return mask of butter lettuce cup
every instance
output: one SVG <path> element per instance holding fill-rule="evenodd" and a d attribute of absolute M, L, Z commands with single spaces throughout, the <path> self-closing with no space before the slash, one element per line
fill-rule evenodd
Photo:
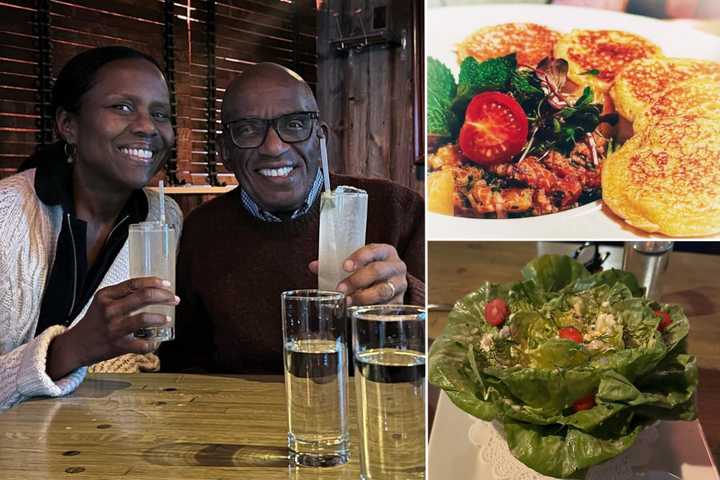
<path fill-rule="evenodd" d="M 643 429 L 657 420 L 691 420 L 695 418 L 695 395 L 698 375 L 695 358 L 687 354 L 688 320 L 680 307 L 655 303 L 643 298 L 642 291 L 633 274 L 613 269 L 591 275 L 580 263 L 564 256 L 543 256 L 530 262 L 522 271 L 523 280 L 512 284 L 486 284 L 458 301 L 449 316 L 447 327 L 430 349 L 429 381 L 444 390 L 456 406 L 478 418 L 499 423 L 513 455 L 529 467 L 542 474 L 563 478 L 582 478 L 588 468 L 613 458 L 629 448 Z"/>

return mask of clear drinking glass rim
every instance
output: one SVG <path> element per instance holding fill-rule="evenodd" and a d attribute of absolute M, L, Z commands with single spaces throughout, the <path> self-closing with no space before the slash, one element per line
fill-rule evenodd
<path fill-rule="evenodd" d="M 282 292 L 281 297 L 284 301 L 286 299 L 293 300 L 303 300 L 314 301 L 343 300 L 346 296 L 341 292 L 316 289 L 298 289 L 296 290 L 291 290 Z"/>
<path fill-rule="evenodd" d="M 423 306 L 400 304 L 383 304 L 379 305 L 356 306 L 349 308 L 349 313 L 352 319 L 358 318 L 367 320 L 391 322 L 408 321 L 426 321 L 427 315 L 426 310 Z M 385 313 L 390 310 L 405 310 L 404 313 L 391 314 Z"/>
<path fill-rule="evenodd" d="M 324 196 L 336 196 L 357 197 L 367 197 L 367 192 L 344 191 L 337 192 L 333 190 L 332 192 L 323 191 L 321 195 Z"/>
<path fill-rule="evenodd" d="M 151 221 L 145 221 L 131 224 L 128 226 L 129 230 L 138 231 L 149 231 L 162 230 L 164 225 L 165 225 L 170 229 L 174 230 L 176 225 L 172 224 L 164 224 L 157 220 Z"/>

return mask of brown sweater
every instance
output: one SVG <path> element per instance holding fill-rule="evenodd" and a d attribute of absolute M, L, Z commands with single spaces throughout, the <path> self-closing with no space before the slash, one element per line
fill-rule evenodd
<path fill-rule="evenodd" d="M 251 216 L 242 206 L 239 188 L 198 207 L 186 219 L 180 246 L 177 270 L 177 292 L 181 299 L 176 318 L 176 340 L 163 343 L 159 351 L 162 371 L 199 370 L 237 374 L 282 373 L 282 343 L 281 292 L 292 289 L 317 288 L 317 277 L 309 271 L 308 264 L 317 258 L 319 235 L 319 196 L 310 210 L 300 218 L 280 223 L 264 222 Z M 339 176 L 333 176 L 333 185 L 351 185 L 368 191 L 367 243 L 386 243 L 394 246 L 408 268 L 408 287 L 405 303 L 424 305 L 424 204 L 418 193 L 384 180 Z"/>

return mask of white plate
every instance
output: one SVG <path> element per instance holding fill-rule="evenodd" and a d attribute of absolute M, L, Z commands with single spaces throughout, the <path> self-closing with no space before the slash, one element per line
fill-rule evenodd
<path fill-rule="evenodd" d="M 433 8 L 429 10 L 429 55 L 441 61 L 451 69 L 457 78 L 459 68 L 455 56 L 455 46 L 471 33 L 482 27 L 509 22 L 529 22 L 545 25 L 564 33 L 574 28 L 605 29 L 618 29 L 642 35 L 659 45 L 667 56 L 720 60 L 720 37 L 695 30 L 686 25 L 610 11 L 553 5 L 516 5 L 484 5 L 468 7 Z M 427 234 L 428 240 L 479 239 L 559 239 L 618 240 L 652 236 L 627 225 L 598 202 L 556 214 L 518 219 L 476 219 L 447 216 L 429 212 Z"/>
<path fill-rule="evenodd" d="M 472 480 L 492 480 L 492 472 L 479 456 L 480 449 L 471 442 L 469 435 L 471 427 L 479 420 L 455 407 L 445 394 L 441 393 L 430 437 L 428 459 L 429 480 L 453 479 Z M 714 465 L 699 422 L 679 422 L 660 422 L 658 426 L 658 437 L 653 454 L 647 465 L 647 470 L 671 472 L 685 480 L 720 480 L 718 473 Z"/>

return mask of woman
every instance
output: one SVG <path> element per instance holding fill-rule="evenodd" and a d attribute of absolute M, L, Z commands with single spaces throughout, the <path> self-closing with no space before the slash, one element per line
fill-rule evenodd
<path fill-rule="evenodd" d="M 76 389 L 90 365 L 120 356 L 124 364 L 138 358 L 147 363 L 147 355 L 158 346 L 152 341 L 134 337 L 133 332 L 141 328 L 162 325 L 168 321 L 164 316 L 132 313 L 151 304 L 175 305 L 180 301 L 159 278 L 128 279 L 128 224 L 160 218 L 158 193 L 143 189 L 166 159 L 174 143 L 168 87 L 159 66 L 144 54 L 122 46 L 92 49 L 73 58 L 61 71 L 52 90 L 56 132 L 61 141 L 33 155 L 20 173 L 0 181 L 0 411 L 28 397 L 43 395 L 60 396 Z M 175 203 L 166 199 L 166 218 L 179 231 L 183 216 Z"/>

